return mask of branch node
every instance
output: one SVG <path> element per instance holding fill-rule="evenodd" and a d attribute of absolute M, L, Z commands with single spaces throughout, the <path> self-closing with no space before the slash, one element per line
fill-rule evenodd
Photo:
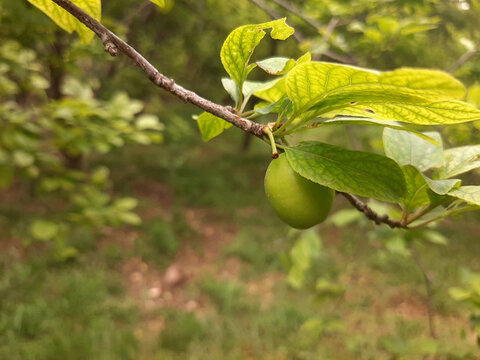
<path fill-rule="evenodd" d="M 236 114 L 236 109 L 231 106 L 227 105 L 226 107 L 225 105 L 225 109 L 230 112 L 234 114 Z"/>
<path fill-rule="evenodd" d="M 365 216 L 375 223 L 377 226 L 383 223 L 387 225 L 391 228 L 408 228 L 399 221 L 390 219 L 388 215 L 384 214 L 385 215 L 380 215 L 367 205 L 355 196 L 351 194 L 345 193 L 340 192 L 356 209 L 365 214 Z"/>
<path fill-rule="evenodd" d="M 108 34 L 109 33 L 104 33 L 101 37 L 101 41 L 103 42 L 105 49 L 105 51 L 109 53 L 112 56 L 116 56 L 118 53 L 118 49 L 116 45 L 113 42 Z"/>
<path fill-rule="evenodd" d="M 164 80 L 164 84 L 166 89 L 170 91 L 174 88 L 175 84 L 175 81 L 173 79 L 169 78 L 168 78 Z"/>

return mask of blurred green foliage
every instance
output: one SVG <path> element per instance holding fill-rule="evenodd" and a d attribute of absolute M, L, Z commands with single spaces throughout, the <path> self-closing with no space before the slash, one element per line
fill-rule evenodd
<path fill-rule="evenodd" d="M 256 143 L 240 155 L 241 134 L 230 129 L 225 139 L 201 146 L 192 115 L 197 109 L 186 107 L 153 86 L 126 58 L 111 59 L 97 40 L 83 46 L 76 37 L 61 33 L 53 22 L 25 1 L 1 0 L 0 9 L 0 188 L 0 358 L 14 359 L 292 359 L 396 359 L 435 356 L 446 359 L 478 359 L 478 354 L 468 336 L 474 329 L 478 334 L 477 277 L 466 270 L 459 285 L 456 272 L 459 263 L 478 272 L 478 218 L 472 216 L 465 222 L 447 224 L 442 235 L 435 229 L 409 233 L 373 228 L 363 215 L 351 209 L 338 211 L 318 236 L 318 232 L 289 234 L 264 203 L 261 187 L 267 152 Z M 306 0 L 290 2 L 304 14 L 320 23 L 320 29 L 314 29 L 301 18 L 288 13 L 288 21 L 305 36 L 298 44 L 293 38 L 281 44 L 266 40 L 254 55 L 259 59 L 279 54 L 296 58 L 306 51 L 325 61 L 328 49 L 365 67 L 387 70 L 401 65 L 452 69 L 470 87 L 468 101 L 479 106 L 480 60 L 475 54 L 462 64 L 457 61 L 480 46 L 478 23 L 480 12 L 479 1 Z M 268 15 L 249 1 L 200 0 L 170 1 L 163 10 L 144 0 L 103 0 L 103 22 L 141 51 L 156 66 L 180 84 L 218 102 L 228 104 L 219 79 L 225 75 L 218 54 L 226 35 L 237 26 L 271 20 Z M 241 262 L 242 270 L 235 281 L 208 275 L 188 286 L 201 305 L 200 311 L 147 309 L 132 301 L 123 267 L 137 257 L 154 268 L 168 267 L 185 243 L 199 253 L 199 227 L 186 213 L 197 208 L 213 208 L 216 222 L 230 221 L 240 228 L 214 268 L 219 272 L 234 258 Z M 424 296 L 423 277 L 410 256 L 412 244 L 422 255 L 428 268 L 435 274 L 433 306 L 438 315 L 439 340 L 429 338 L 424 311 L 418 315 L 415 300 Z M 335 143 L 380 150 L 378 129 L 339 127 L 328 129 L 321 135 Z M 478 124 L 449 127 L 444 131 L 450 145 L 478 142 Z M 176 203 L 169 209 L 167 194 L 157 201 L 155 190 L 141 182 L 166 184 Z M 137 225 L 145 218 L 133 247 L 128 247 L 128 224 Z M 146 217 L 143 210 L 157 207 L 174 215 Z M 468 303 L 463 307 L 445 295 L 449 287 L 453 296 Z M 287 12 L 270 0 L 264 1 L 283 16 Z M 273 276 L 272 286 L 259 283 L 263 277 Z M 330 35 L 328 26 L 332 19 L 339 20 Z M 251 73 L 256 80 L 265 79 L 261 71 Z M 405 316 L 396 313 L 404 304 L 408 309 Z M 155 320 L 161 322 L 160 331 L 153 331 Z"/>

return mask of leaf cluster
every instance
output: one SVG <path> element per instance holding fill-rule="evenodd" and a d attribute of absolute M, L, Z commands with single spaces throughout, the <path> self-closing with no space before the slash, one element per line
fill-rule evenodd
<path fill-rule="evenodd" d="M 230 77 L 222 80 L 222 84 L 234 101 L 236 110 L 240 115 L 249 118 L 276 116 L 276 121 L 267 125 L 275 137 L 276 145 L 285 151 L 291 167 L 303 177 L 332 189 L 399 205 L 402 211 L 401 220 L 403 226 L 421 225 L 480 206 L 478 186 L 461 186 L 462 181 L 455 177 L 479 167 L 479 154 L 477 145 L 449 149 L 444 151 L 440 133 L 419 131 L 418 126 L 449 125 L 470 122 L 480 119 L 480 110 L 463 100 L 466 90 L 459 81 L 443 71 L 417 68 L 403 68 L 385 72 L 331 63 L 312 61 L 308 53 L 296 60 L 277 57 L 251 62 L 253 52 L 265 34 L 264 29 L 272 28 L 271 35 L 273 39 L 285 39 L 294 32 L 282 19 L 271 22 L 240 27 L 229 35 L 221 50 L 221 61 Z M 385 155 L 349 149 L 317 141 L 308 141 L 290 145 L 298 139 L 297 134 L 322 127 L 346 125 L 380 126 L 384 128 L 383 142 Z M 223 132 L 229 125 L 221 119 L 203 112 L 197 119 L 203 139 L 207 141 Z M 257 67 L 275 77 L 265 82 L 248 81 L 247 76 Z M 246 109 L 252 95 L 262 100 L 252 109 Z"/>

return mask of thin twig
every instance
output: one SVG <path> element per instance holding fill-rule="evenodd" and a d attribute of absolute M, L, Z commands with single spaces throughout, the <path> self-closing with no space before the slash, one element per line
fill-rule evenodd
<path fill-rule="evenodd" d="M 453 73 L 465 63 L 478 53 L 479 48 L 475 47 L 474 49 L 468 51 L 455 61 L 455 62 L 448 70 L 449 73 Z"/>
<path fill-rule="evenodd" d="M 95 19 L 74 4 L 68 0 L 51 0 L 66 10 L 94 32 L 102 41 L 107 52 L 112 56 L 116 56 L 118 52 L 122 52 L 134 61 L 134 63 L 142 69 L 153 83 L 174 95 L 186 103 L 190 103 L 231 123 L 244 131 L 260 137 L 264 135 L 263 131 L 264 125 L 247 119 L 242 118 L 235 113 L 231 107 L 226 107 L 215 103 L 200 96 L 192 91 L 186 89 L 176 84 L 174 80 L 166 76 L 161 73 L 139 53 L 131 46 L 125 42 Z"/>
<path fill-rule="evenodd" d="M 384 214 L 385 215 L 380 215 L 377 213 L 366 204 L 364 203 L 354 195 L 346 193 L 339 192 L 339 194 L 343 195 L 350 203 L 354 207 L 361 212 L 365 214 L 365 216 L 371 220 L 377 225 L 383 223 L 393 228 L 405 228 L 407 227 L 397 220 L 390 219 L 388 215 Z"/>
<path fill-rule="evenodd" d="M 427 313 L 429 326 L 430 336 L 435 339 L 437 338 L 434 322 L 434 313 L 432 305 L 433 293 L 432 285 L 432 281 L 433 277 L 431 275 L 425 267 L 422 262 L 419 254 L 416 248 L 413 245 L 409 248 L 411 249 L 412 257 L 418 267 L 421 271 L 423 276 L 427 295 Z"/>
<path fill-rule="evenodd" d="M 322 42 L 325 43 L 327 43 L 334 31 L 339 22 L 339 20 L 335 18 L 331 18 L 328 25 L 322 38 Z"/>
<path fill-rule="evenodd" d="M 139 53 L 135 49 L 125 42 L 96 20 L 68 0 L 50 0 L 59 5 L 93 31 L 101 39 L 105 46 L 105 50 L 114 56 L 119 52 L 123 53 L 132 59 L 135 64 L 140 67 L 154 84 L 164 89 L 185 102 L 190 103 L 231 123 L 246 132 L 257 136 L 263 138 L 264 134 L 265 125 L 243 118 L 239 117 L 231 107 L 219 105 L 199 96 L 199 95 L 176 84 L 174 80 L 162 74 Z M 393 228 L 400 228 L 405 227 L 399 222 L 391 219 L 386 215 L 379 215 L 369 207 L 353 195 L 342 193 L 350 202 L 356 208 L 377 224 L 384 223 Z"/>
<path fill-rule="evenodd" d="M 289 2 L 282 0 L 272 0 L 274 3 L 300 18 L 301 19 L 307 24 L 317 31 L 323 26 L 315 20 L 309 17 L 304 14 L 297 8 L 293 5 L 292 6 Z"/>
<path fill-rule="evenodd" d="M 304 22 L 307 24 L 319 34 L 322 30 L 322 24 L 313 19 L 306 15 L 299 9 L 295 6 L 284 0 L 272 0 L 274 3 L 300 18 Z M 351 58 L 347 58 L 329 49 L 327 49 L 322 55 L 326 56 L 341 63 L 349 64 L 358 65 L 357 61 Z M 332 19 L 328 25 L 325 34 L 323 38 L 325 42 L 331 35 L 333 31 L 338 24 L 338 19 Z"/>
<path fill-rule="evenodd" d="M 274 3 L 300 18 L 304 22 L 310 26 L 318 33 L 322 31 L 322 24 L 313 19 L 306 15 L 299 9 L 295 6 L 284 0 L 272 0 Z M 322 55 L 326 56 L 341 63 L 349 64 L 358 65 L 357 61 L 351 58 L 347 58 L 329 49 L 327 49 Z M 333 31 L 338 24 L 338 19 L 331 19 L 328 25 L 325 33 L 323 39 L 325 43 L 331 35 Z"/>
<path fill-rule="evenodd" d="M 340 63 L 357 65 L 357 62 L 355 60 L 347 58 L 331 50 L 327 49 L 322 55 L 327 57 Z M 271 17 L 271 18 L 276 19 L 283 17 L 279 14 L 267 4 L 261 0 L 249 0 L 256 5 Z M 305 35 L 300 31 L 297 28 L 292 36 L 299 42 L 303 42 L 305 39 Z M 316 33 L 321 31 L 321 26 L 322 25 L 318 24 L 319 28 L 315 28 Z M 299 16 L 301 19 L 305 21 L 304 18 Z M 327 33 L 329 31 L 327 26 Z M 328 25 L 330 26 L 332 22 Z"/>

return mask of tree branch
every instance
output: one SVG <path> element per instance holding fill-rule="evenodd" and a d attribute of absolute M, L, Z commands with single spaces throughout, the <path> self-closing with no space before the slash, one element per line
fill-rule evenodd
<path fill-rule="evenodd" d="M 100 23 L 74 4 L 68 0 L 51 0 L 71 14 L 95 33 L 102 41 L 107 52 L 111 55 L 116 56 L 118 52 L 123 53 L 133 60 L 135 64 L 141 68 L 152 82 L 159 87 L 171 93 L 186 103 L 190 103 L 198 107 L 231 123 L 246 132 L 261 137 L 264 135 L 263 130 L 265 125 L 243 118 L 235 114 L 234 110 L 230 107 L 222 106 L 204 98 L 195 93 L 180 86 L 172 79 L 162 74 L 137 51 Z"/>
<path fill-rule="evenodd" d="M 214 103 L 176 84 L 174 80 L 162 74 L 138 52 L 132 47 L 117 36 L 100 23 L 74 4 L 68 0 L 50 0 L 66 10 L 95 33 L 102 41 L 106 50 L 110 55 L 115 56 L 120 52 L 132 59 L 135 64 L 141 68 L 152 82 L 159 87 L 164 89 L 185 102 L 190 103 L 231 123 L 246 132 L 261 137 L 265 135 L 264 130 L 266 126 L 236 115 L 234 109 Z M 406 228 L 398 221 L 392 220 L 386 215 L 379 215 L 355 196 L 347 193 L 341 193 L 352 205 L 377 224 L 384 223 L 393 228 Z"/>
<path fill-rule="evenodd" d="M 350 203 L 354 207 L 361 212 L 365 214 L 365 216 L 371 220 L 377 225 L 383 223 L 387 225 L 392 228 L 408 228 L 397 220 L 390 219 L 388 215 L 380 215 L 359 199 L 354 195 L 346 193 L 339 192 L 339 194 L 343 195 Z"/>

